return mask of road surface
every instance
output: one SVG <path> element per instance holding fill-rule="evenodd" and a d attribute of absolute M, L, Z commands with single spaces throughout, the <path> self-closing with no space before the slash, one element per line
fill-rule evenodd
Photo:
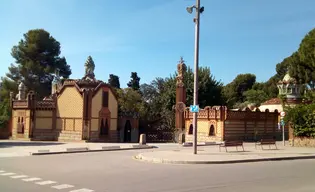
<path fill-rule="evenodd" d="M 53 155 L 43 156 L 0 158 L 0 192 L 32 192 L 36 191 L 47 192 L 148 192 L 253 192 L 251 191 L 260 192 L 315 192 L 315 160 L 302 160 L 271 162 L 245 163 L 239 164 L 217 165 L 182 165 L 156 164 L 141 162 L 130 158 L 144 150 L 139 151 L 120 151 Z"/>

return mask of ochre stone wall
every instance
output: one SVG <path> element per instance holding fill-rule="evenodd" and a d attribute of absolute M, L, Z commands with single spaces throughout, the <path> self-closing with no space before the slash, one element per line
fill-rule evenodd
<path fill-rule="evenodd" d="M 53 118 L 52 120 L 53 114 L 52 110 L 36 110 L 35 115 L 36 113 L 35 129 L 49 129 L 47 130 L 53 129 Z"/>
<path fill-rule="evenodd" d="M 99 114 L 102 109 L 102 94 L 104 90 L 105 89 L 99 89 L 92 99 L 91 114 L 91 130 L 94 131 L 98 131 L 100 126 L 100 123 Z M 108 90 L 108 109 L 111 115 L 109 124 L 110 126 L 110 130 L 117 130 L 118 106 L 117 100 L 110 89 L 106 89 L 107 92 Z"/>
<path fill-rule="evenodd" d="M 198 130 L 197 131 L 198 133 L 197 138 L 198 142 L 205 142 L 218 141 L 222 141 L 223 139 L 222 135 L 223 133 L 223 123 L 222 121 L 208 120 L 198 120 L 197 125 Z M 190 125 L 192 125 L 192 119 L 188 119 L 190 120 L 186 120 L 185 125 L 186 142 L 192 142 L 193 140 L 193 134 L 190 134 L 189 131 Z M 210 128 L 212 124 L 214 127 L 214 135 L 209 135 L 210 133 Z"/>
<path fill-rule="evenodd" d="M 27 139 L 29 138 L 30 120 L 30 110 L 22 109 L 12 110 L 12 138 L 20 138 Z M 24 126 L 24 133 L 18 133 L 18 129 L 21 130 L 22 123 Z"/>
<path fill-rule="evenodd" d="M 110 130 L 117 130 L 118 125 L 117 120 L 118 122 L 118 102 L 110 89 L 108 89 L 109 93 L 109 108 L 108 106 L 110 113 L 111 111 L 111 119 L 110 126 Z"/>
<path fill-rule="evenodd" d="M 56 121 L 56 130 L 73 131 L 81 131 L 82 129 L 82 119 L 78 118 L 57 118 Z"/>
<path fill-rule="evenodd" d="M 57 99 L 57 119 L 58 117 L 63 118 L 82 118 L 83 116 L 83 98 L 75 87 L 66 87 L 64 91 L 62 93 Z"/>
<path fill-rule="evenodd" d="M 91 117 L 93 118 L 97 118 L 99 117 L 99 113 L 102 108 L 102 96 L 103 90 L 101 89 L 99 89 L 97 93 L 96 93 L 92 99 L 92 104 L 91 108 L 92 106 Z M 92 127 L 94 127 L 93 125 Z M 98 127 L 97 125 L 96 127 Z"/>

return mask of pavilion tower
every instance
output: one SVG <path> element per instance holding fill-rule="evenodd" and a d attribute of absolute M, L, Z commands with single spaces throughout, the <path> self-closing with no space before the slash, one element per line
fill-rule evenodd
<path fill-rule="evenodd" d="M 185 123 L 184 114 L 186 99 L 186 91 L 184 83 L 184 78 L 187 68 L 182 57 L 181 57 L 179 62 L 177 65 L 177 72 L 178 74 L 176 78 L 176 96 L 175 115 L 175 126 L 177 131 L 176 132 L 176 138 L 179 138 L 179 143 L 185 142 L 182 140 L 184 140 L 182 136 L 184 134 L 185 128 Z"/>
<path fill-rule="evenodd" d="M 278 82 L 277 86 L 279 90 L 279 95 L 285 96 L 286 98 L 286 103 L 291 104 L 297 104 L 301 102 L 301 92 L 303 85 L 298 83 L 295 78 L 293 78 L 288 74 L 286 74 L 283 79 L 283 80 Z"/>

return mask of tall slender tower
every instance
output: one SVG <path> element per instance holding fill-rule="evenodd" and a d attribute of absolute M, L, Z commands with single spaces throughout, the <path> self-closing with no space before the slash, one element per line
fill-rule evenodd
<path fill-rule="evenodd" d="M 185 124 L 184 114 L 186 99 L 186 91 L 185 86 L 183 81 L 187 68 L 182 57 L 181 57 L 179 62 L 177 66 L 177 72 L 178 74 L 176 78 L 176 92 L 175 119 L 175 124 L 176 130 L 177 130 L 175 135 L 178 140 L 179 143 L 182 143 L 184 139 L 183 140 L 182 134 L 184 134 Z"/>

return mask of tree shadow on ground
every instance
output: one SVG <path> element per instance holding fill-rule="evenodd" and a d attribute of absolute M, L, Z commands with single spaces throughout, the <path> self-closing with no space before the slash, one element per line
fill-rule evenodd
<path fill-rule="evenodd" d="M 18 147 L 22 147 L 39 146 L 45 146 L 62 145 L 66 143 L 56 142 L 42 142 L 38 141 L 40 142 L 30 141 L 16 141 L 18 142 L 14 141 L 10 142 L 11 141 L 1 141 L 0 139 L 0 148 Z"/>

